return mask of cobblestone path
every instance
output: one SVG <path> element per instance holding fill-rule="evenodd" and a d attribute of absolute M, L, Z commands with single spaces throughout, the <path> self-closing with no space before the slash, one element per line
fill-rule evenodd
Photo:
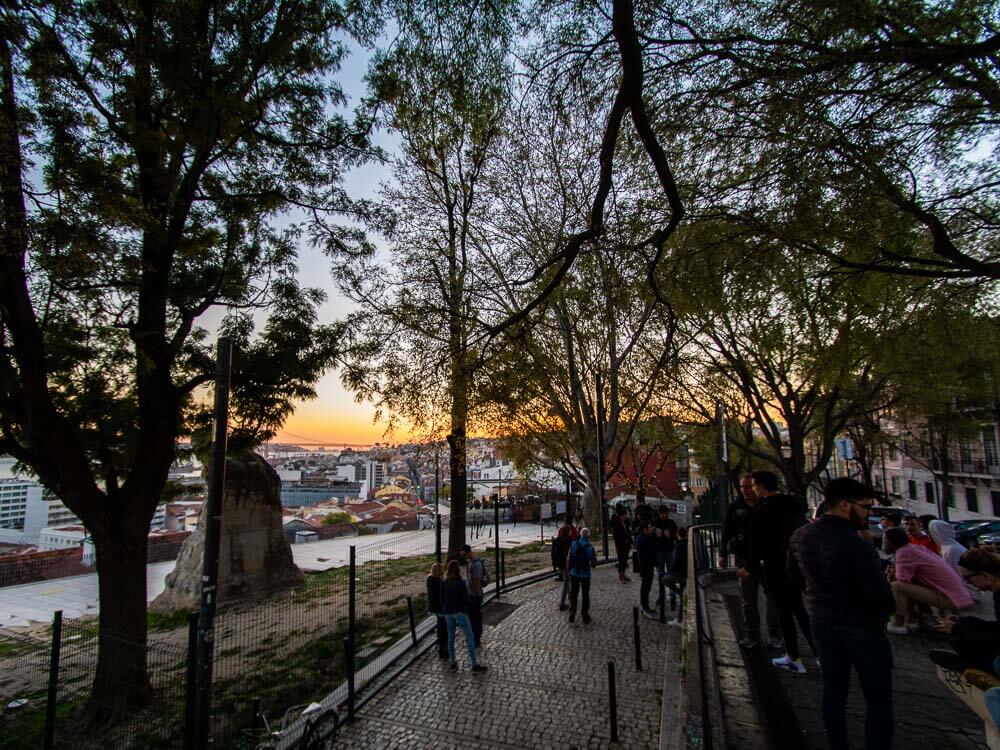
<path fill-rule="evenodd" d="M 342 728 L 336 745 L 350 748 L 462 750 L 548 748 L 654 748 L 658 746 L 667 635 L 670 626 L 640 616 L 643 671 L 635 670 L 632 607 L 638 604 L 639 580 L 621 586 L 611 565 L 595 570 L 592 588 L 591 625 L 568 624 L 566 613 L 558 612 L 559 582 L 547 581 L 504 594 L 501 601 L 517 606 L 495 626 L 485 625 L 480 660 L 490 670 L 481 676 L 471 673 L 463 637 L 457 635 L 458 673 L 451 673 L 447 659 L 440 659 L 433 648 L 358 712 L 355 722 Z M 614 661 L 616 670 L 619 742 L 610 741 L 607 661 Z"/>

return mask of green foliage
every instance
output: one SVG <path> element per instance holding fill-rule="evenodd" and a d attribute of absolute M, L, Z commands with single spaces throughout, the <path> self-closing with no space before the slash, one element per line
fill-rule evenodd
<path fill-rule="evenodd" d="M 350 522 L 352 517 L 349 513 L 343 512 L 331 512 L 324 516 L 321 523 L 324 525 L 332 525 L 342 523 Z"/>

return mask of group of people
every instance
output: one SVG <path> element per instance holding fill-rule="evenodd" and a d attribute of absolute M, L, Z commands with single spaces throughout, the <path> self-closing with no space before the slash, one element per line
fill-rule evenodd
<path fill-rule="evenodd" d="M 628 575 L 630 559 L 634 571 L 640 575 L 640 608 L 643 615 L 651 619 L 657 619 L 657 614 L 649 602 L 654 579 L 658 576 L 663 588 L 668 591 L 671 611 L 676 610 L 678 600 L 686 583 L 687 576 L 686 529 L 678 526 L 670 517 L 669 508 L 662 504 L 654 514 L 653 509 L 643 501 L 636 505 L 632 519 L 626 506 L 620 505 L 611 517 L 610 528 L 614 542 L 617 559 L 618 580 L 622 585 L 632 580 Z"/>
<path fill-rule="evenodd" d="M 487 667 L 479 662 L 476 651 L 481 648 L 484 585 L 488 580 L 488 574 L 482 560 L 475 555 L 467 543 L 462 547 L 461 555 L 465 565 L 465 579 L 462 574 L 462 567 L 457 559 L 450 560 L 444 570 L 439 562 L 433 565 L 426 581 L 428 611 L 437 616 L 437 643 L 439 658 L 449 658 L 451 671 L 458 671 L 455 642 L 457 628 L 461 628 L 464 634 L 472 672 L 478 674 L 488 671 Z"/>
<path fill-rule="evenodd" d="M 762 646 L 785 652 L 772 659 L 774 666 L 799 674 L 805 673 L 798 646 L 799 631 L 819 659 L 822 686 L 821 709 L 829 745 L 836 750 L 849 747 L 845 714 L 850 670 L 856 671 L 866 703 L 865 737 L 868 750 L 889 748 L 893 739 L 892 652 L 886 633 L 904 636 L 919 630 L 924 611 L 934 607 L 941 615 L 926 624 L 951 636 L 952 651 L 931 651 L 931 660 L 950 669 L 979 668 L 992 672 L 995 660 L 1000 667 L 1000 623 L 967 616 L 980 592 L 1000 590 L 1000 554 L 989 548 L 966 549 L 956 542 L 952 525 L 932 518 L 905 517 L 902 529 L 890 515 L 883 518 L 883 560 L 873 542 L 867 519 L 876 493 L 853 479 L 839 478 L 827 483 L 820 510 L 814 522 L 807 521 L 805 500 L 778 492 L 778 479 L 772 472 L 758 471 L 741 478 L 741 497 L 730 506 L 723 525 L 721 566 L 725 566 L 731 553 L 737 566 L 744 621 L 741 646 L 750 650 Z M 762 585 L 765 592 L 767 639 L 762 638 L 758 591 Z"/>

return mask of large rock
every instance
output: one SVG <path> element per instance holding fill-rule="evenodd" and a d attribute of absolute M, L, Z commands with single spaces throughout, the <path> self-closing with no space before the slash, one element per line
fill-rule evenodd
<path fill-rule="evenodd" d="M 227 460 L 225 491 L 223 496 L 218 581 L 218 604 L 300 585 L 304 579 L 303 574 L 294 564 L 289 543 L 283 533 L 280 500 L 280 481 L 275 471 L 259 455 L 251 454 L 245 458 L 231 458 Z M 150 605 L 150 610 L 170 612 L 179 609 L 197 609 L 200 604 L 207 510 L 207 502 L 200 513 L 197 531 L 186 540 L 178 557 L 176 567 L 166 578 L 166 588 Z"/>

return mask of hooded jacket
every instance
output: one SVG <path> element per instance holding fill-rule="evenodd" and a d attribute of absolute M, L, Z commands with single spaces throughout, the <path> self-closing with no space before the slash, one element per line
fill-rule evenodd
<path fill-rule="evenodd" d="M 806 523 L 807 506 L 804 498 L 785 494 L 776 494 L 764 499 L 755 508 L 751 518 L 751 531 L 749 541 L 749 555 L 746 568 L 752 573 L 759 574 L 763 568 L 772 579 L 785 578 L 789 542 L 793 533 Z"/>
<path fill-rule="evenodd" d="M 950 524 L 941 520 L 934 520 L 930 522 L 928 531 L 932 539 L 939 545 L 941 557 L 961 575 L 958 565 L 958 559 L 968 550 L 964 546 L 957 542 L 954 527 Z"/>

